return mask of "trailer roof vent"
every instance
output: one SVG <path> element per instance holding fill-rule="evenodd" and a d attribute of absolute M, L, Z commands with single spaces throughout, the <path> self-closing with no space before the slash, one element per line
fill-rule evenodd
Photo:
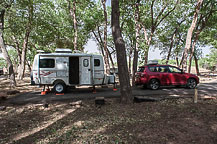
<path fill-rule="evenodd" d="M 35 52 L 40 53 L 44 53 L 46 52 L 42 50 L 38 50 Z"/>
<path fill-rule="evenodd" d="M 70 49 L 57 48 L 55 51 L 57 53 L 72 53 L 72 50 Z"/>

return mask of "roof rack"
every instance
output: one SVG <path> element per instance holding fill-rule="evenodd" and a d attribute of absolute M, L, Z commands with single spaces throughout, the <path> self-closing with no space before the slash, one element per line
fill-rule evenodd
<path fill-rule="evenodd" d="M 158 60 L 149 60 L 147 64 L 148 65 L 157 65 L 158 64 Z"/>

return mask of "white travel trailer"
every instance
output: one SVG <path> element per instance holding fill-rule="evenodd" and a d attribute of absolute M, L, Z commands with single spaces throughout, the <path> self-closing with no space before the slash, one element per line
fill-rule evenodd
<path fill-rule="evenodd" d="M 104 67 L 103 57 L 100 55 L 89 54 L 79 53 L 72 53 L 72 51 L 68 49 L 56 49 L 55 53 L 40 53 L 35 56 L 33 64 L 33 68 L 31 74 L 31 84 L 34 85 L 53 86 L 55 93 L 63 93 L 66 89 L 67 86 L 85 86 L 83 85 L 92 86 L 100 85 L 115 84 L 115 75 L 109 75 L 105 74 Z"/>

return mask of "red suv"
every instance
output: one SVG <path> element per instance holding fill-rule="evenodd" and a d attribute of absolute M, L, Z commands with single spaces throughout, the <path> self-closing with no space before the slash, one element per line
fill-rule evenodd
<path fill-rule="evenodd" d="M 195 75 L 188 73 L 182 72 L 184 71 L 174 66 L 168 65 L 161 65 L 155 64 L 157 65 L 149 65 L 141 66 L 136 74 L 136 78 L 135 83 L 137 85 L 142 85 L 147 86 L 152 89 L 155 90 L 159 88 L 161 86 L 169 85 L 173 85 L 177 86 L 184 85 L 188 88 L 192 89 L 196 87 L 199 82 L 199 78 Z"/>

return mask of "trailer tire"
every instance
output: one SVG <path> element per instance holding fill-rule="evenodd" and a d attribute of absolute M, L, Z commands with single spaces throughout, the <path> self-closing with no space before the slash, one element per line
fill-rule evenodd
<path fill-rule="evenodd" d="M 64 93 L 66 89 L 66 87 L 65 83 L 61 82 L 59 82 L 55 84 L 54 87 L 54 91 L 57 93 Z"/>

